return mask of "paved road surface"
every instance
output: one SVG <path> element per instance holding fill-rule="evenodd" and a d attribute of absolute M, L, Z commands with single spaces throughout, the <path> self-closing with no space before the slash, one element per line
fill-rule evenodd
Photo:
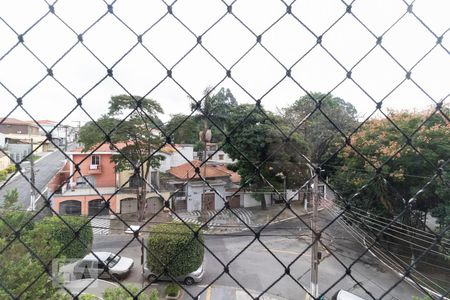
<path fill-rule="evenodd" d="M 271 226 L 265 230 L 260 240 L 264 243 L 265 247 L 247 232 L 231 235 L 207 235 L 205 241 L 207 246 L 221 262 L 216 259 L 209 251 L 205 251 L 206 272 L 202 284 L 188 288 L 194 293 L 203 292 L 201 299 L 205 299 L 205 293 L 204 286 L 214 281 L 214 285 L 238 287 L 237 281 L 247 289 L 258 291 L 263 291 L 267 289 L 267 293 L 289 299 L 305 299 L 305 293 L 301 286 L 288 276 L 283 276 L 285 270 L 279 261 L 286 265 L 291 264 L 290 268 L 292 276 L 305 288 L 309 290 L 310 264 L 309 250 L 300 257 L 298 256 L 307 246 L 310 242 L 310 234 L 298 219 Z M 400 278 L 367 253 L 351 268 L 353 277 L 377 299 Z M 325 257 L 319 265 L 319 291 L 324 291 L 333 286 L 326 295 L 328 299 L 339 289 L 345 289 L 361 296 L 365 299 L 372 299 L 358 285 L 355 281 L 345 274 L 345 269 L 335 257 L 324 253 Z M 335 223 L 329 227 L 323 237 L 325 242 L 329 244 L 337 258 L 348 267 L 362 252 L 363 248 L 348 235 L 339 224 Z M 94 240 L 94 249 L 117 252 L 129 242 L 132 237 L 123 235 L 111 235 L 107 236 L 97 236 Z M 133 271 L 125 281 L 136 283 L 140 286 L 142 282 L 140 260 L 141 247 L 137 241 L 133 241 L 121 254 L 132 258 L 136 261 Z M 412 299 L 412 295 L 422 295 L 418 290 L 407 283 L 402 282 L 383 299 Z M 325 212 L 321 212 L 322 225 L 329 222 L 330 216 Z M 232 260 L 229 266 L 231 276 L 225 274 L 221 275 L 224 269 L 222 263 L 227 264 Z M 266 250 L 265 246 L 272 251 L 276 258 Z M 242 254 L 238 255 L 243 248 L 247 248 Z"/>
<path fill-rule="evenodd" d="M 58 150 L 47 155 L 35 163 L 35 186 L 45 195 L 43 192 L 46 188 L 48 183 L 58 170 L 64 166 L 64 155 Z M 19 193 L 19 202 L 24 208 L 28 208 L 30 205 L 30 185 L 26 179 L 19 173 L 20 174 L 11 179 L 0 191 L 0 205 L 3 201 L 4 196 L 8 190 L 16 188 Z M 29 171 L 30 167 L 29 162 L 21 164 L 23 169 L 25 169 L 24 174 L 28 179 L 30 175 Z"/>

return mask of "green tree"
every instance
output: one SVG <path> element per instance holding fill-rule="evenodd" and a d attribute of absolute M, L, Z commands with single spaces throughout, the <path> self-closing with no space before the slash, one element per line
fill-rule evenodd
<path fill-rule="evenodd" d="M 268 186 L 266 181 L 268 181 L 276 187 L 281 188 L 283 179 L 276 175 L 282 173 L 286 178 L 287 187 L 298 187 L 298 185 L 306 176 L 305 163 L 302 158 L 298 153 L 304 151 L 305 145 L 299 134 L 294 133 L 287 142 L 283 136 L 269 120 L 267 116 L 276 123 L 286 133 L 286 125 L 281 118 L 266 111 L 262 107 L 254 111 L 255 105 L 244 104 L 238 106 L 230 112 L 228 119 L 228 133 L 230 136 L 230 143 L 224 144 L 224 151 L 228 153 L 232 159 L 236 160 L 235 164 L 228 166 L 233 170 L 238 172 L 241 177 L 241 184 L 246 187 L 251 187 L 261 204 L 261 209 L 266 209 L 266 204 L 263 192 Z M 255 167 L 256 165 L 259 169 L 259 173 Z"/>
<path fill-rule="evenodd" d="M 450 127 L 447 120 L 436 113 L 419 128 L 422 123 L 432 114 L 428 111 L 416 112 L 406 112 L 391 112 L 387 115 L 396 125 L 394 126 L 387 118 L 375 119 L 366 122 L 351 138 L 351 143 L 366 159 L 362 157 L 348 146 L 339 153 L 340 162 L 336 172 L 332 178 L 332 182 L 345 197 L 349 197 L 355 193 L 365 184 L 372 180 L 369 186 L 360 193 L 354 200 L 354 204 L 359 207 L 383 216 L 392 217 L 404 210 L 407 201 L 414 196 L 416 200 L 411 209 L 425 212 L 436 207 L 444 208 L 449 203 L 448 188 L 445 183 L 448 178 L 448 166 L 444 166 L 442 176 L 444 183 L 436 179 L 423 190 L 422 189 L 435 173 L 441 160 L 446 161 L 450 150 Z M 414 147 L 408 145 L 398 152 L 407 141 L 404 135 L 398 131 L 396 127 L 400 128 L 406 136 L 412 135 L 410 142 Z M 413 225 L 410 214 L 404 214 L 404 222 Z M 375 168 L 381 168 L 378 173 Z M 442 222 L 446 221 L 441 217 Z"/>
<path fill-rule="evenodd" d="M 44 260 L 48 263 L 61 251 L 58 258 L 81 258 L 90 252 L 93 241 L 93 232 L 91 226 L 88 222 L 87 218 L 75 216 L 66 216 L 62 217 L 66 223 L 56 216 L 51 216 L 35 222 L 33 228 L 24 233 L 24 239 L 29 244 L 30 248 L 34 251 Z M 65 224 L 67 223 L 73 230 L 73 231 Z"/>
<path fill-rule="evenodd" d="M 358 125 L 357 116 L 357 112 L 355 108 L 352 104 L 332 95 L 316 92 L 310 94 L 314 99 L 307 95 L 301 97 L 290 106 L 283 110 L 283 116 L 291 126 L 291 129 L 295 130 L 302 136 L 305 141 L 306 149 L 306 155 L 313 163 L 320 164 L 331 156 L 345 140 L 343 137 L 330 121 L 331 120 L 344 134 L 348 135 Z M 320 104 L 320 109 L 316 109 Z M 330 119 L 328 120 L 325 115 Z"/>
<path fill-rule="evenodd" d="M 326 160 L 335 161 L 333 155 L 345 140 L 336 128 L 337 126 L 346 136 L 358 125 L 357 116 L 357 112 L 355 108 L 352 104 L 330 94 L 324 94 L 319 92 L 315 92 L 301 97 L 291 105 L 282 111 L 282 116 L 290 126 L 289 130 L 294 130 L 300 135 L 305 142 L 306 148 L 304 154 L 311 162 L 304 167 L 309 169 L 309 178 L 312 174 L 311 167 L 320 165 L 322 169 L 329 171 L 328 165 L 322 165 Z M 306 189 L 310 189 L 309 185 Z"/>
<path fill-rule="evenodd" d="M 7 190 L 6 194 L 4 197 L 4 201 L 2 207 L 4 209 L 19 209 L 20 207 L 20 205 L 18 205 L 18 200 L 19 194 L 16 188 L 8 190 Z"/>
<path fill-rule="evenodd" d="M 74 233 L 69 233 L 66 225 L 56 216 L 35 220 L 32 213 L 24 211 L 2 211 L 1 216 L 13 229 L 21 233 L 18 235 L 8 226 L 0 224 L 0 265 L 0 281 L 3 285 L 0 289 L 0 299 L 9 299 L 12 295 L 21 299 L 52 299 L 57 290 L 44 272 L 52 272 L 52 259 L 75 258 L 83 256 L 87 251 L 86 247 L 81 247 L 79 241 L 69 242 L 75 237 Z M 92 230 L 89 226 L 80 228 L 84 218 L 70 217 L 65 220 L 76 230 L 81 229 L 78 238 L 90 246 L 92 242 Z M 55 256 L 64 248 L 63 252 L 57 257 Z"/>
<path fill-rule="evenodd" d="M 44 266 L 17 240 L 14 241 L 7 246 L 6 240 L 0 237 L 0 249 L 4 249 L 0 255 L 0 281 L 3 285 L 0 289 L 0 299 L 11 299 L 11 295 L 17 298 L 20 294 L 20 299 L 27 299 L 31 300 L 38 299 L 48 299 L 55 293 L 55 289 L 49 281 L 47 276 L 41 275 L 45 270 Z M 34 278 L 37 280 L 33 282 Z"/>
<path fill-rule="evenodd" d="M 184 144 L 194 144 L 198 142 L 199 122 L 198 117 L 194 116 L 187 117 L 189 116 L 182 114 L 176 114 L 171 116 L 171 119 L 164 125 L 164 130 L 167 135 L 171 134 L 171 136 L 173 143 Z"/>
<path fill-rule="evenodd" d="M 170 275 L 175 276 L 180 276 L 185 275 L 198 269 L 202 263 L 204 258 L 204 248 L 202 244 L 205 241 L 203 235 L 200 231 L 197 238 L 194 234 L 186 225 L 178 223 L 168 223 L 166 224 L 159 224 L 151 228 L 148 239 L 147 260 L 147 266 L 153 273 L 162 274 L 166 267 Z M 191 225 L 193 231 L 197 232 L 200 227 Z"/>
<path fill-rule="evenodd" d="M 199 130 L 202 131 L 206 129 L 211 129 L 212 133 L 212 142 L 220 142 L 224 140 L 224 137 L 219 128 L 224 132 L 228 123 L 228 118 L 231 110 L 237 107 L 237 102 L 233 94 L 229 89 L 221 88 L 218 92 L 214 94 L 210 87 L 209 87 L 204 90 L 204 95 L 203 100 L 196 102 L 192 99 L 191 108 L 192 110 L 196 110 L 199 112 L 194 116 L 199 124 Z M 198 138 L 198 131 L 197 136 Z"/>
<path fill-rule="evenodd" d="M 103 129 L 107 133 L 114 129 L 114 131 L 108 136 L 111 143 L 120 147 L 121 154 L 115 155 L 112 158 L 116 165 L 116 171 L 129 170 L 134 170 L 139 185 L 136 189 L 136 194 L 138 210 L 138 220 L 143 221 L 146 211 L 146 197 L 149 186 L 149 177 L 152 168 L 158 168 L 164 157 L 155 153 L 158 147 L 164 143 L 159 133 L 158 127 L 162 126 L 162 123 L 156 114 L 163 113 L 161 106 L 154 100 L 137 96 L 120 95 L 111 97 L 108 114 L 99 119 L 98 123 Z M 79 141 L 83 144 L 85 151 L 88 151 L 98 144 L 104 142 L 107 137 L 96 125 L 91 122 L 85 125 L 80 131 Z"/>

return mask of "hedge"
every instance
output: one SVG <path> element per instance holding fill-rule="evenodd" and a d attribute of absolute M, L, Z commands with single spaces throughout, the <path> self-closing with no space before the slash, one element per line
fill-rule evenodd
<path fill-rule="evenodd" d="M 136 296 L 140 291 L 140 290 L 137 286 L 130 284 L 123 285 L 129 290 L 127 292 L 122 286 L 111 288 L 106 288 L 101 297 L 105 300 L 134 300 L 135 298 L 131 296 L 129 292 Z M 139 300 L 157 300 L 159 299 L 158 295 L 158 291 L 155 289 L 150 289 L 149 295 L 144 292 L 140 294 L 137 298 Z"/>
<path fill-rule="evenodd" d="M 178 223 L 168 223 L 154 226 L 150 230 L 148 241 L 147 260 L 147 267 L 153 272 L 158 274 L 163 273 L 165 266 L 172 276 L 178 276 L 185 275 L 198 269 L 202 263 L 204 258 L 204 248 L 202 244 L 204 241 L 203 233 L 199 232 L 198 239 L 193 239 L 194 234 L 186 225 Z M 191 225 L 192 230 L 197 232 L 199 227 L 195 225 Z"/>
<path fill-rule="evenodd" d="M 93 232 L 89 223 L 79 232 L 79 237 L 75 239 L 75 235 L 69 227 L 57 216 L 53 216 L 44 218 L 36 222 L 33 229 L 27 233 L 29 239 L 39 238 L 46 241 L 48 243 L 52 242 L 57 244 L 58 249 L 54 249 L 58 251 L 60 250 L 70 243 L 58 257 L 73 258 L 81 258 L 90 252 L 93 240 Z M 64 216 L 63 219 L 76 231 L 82 227 L 87 221 L 87 219 L 83 217 L 73 216 Z M 83 244 L 87 246 L 86 248 Z"/>

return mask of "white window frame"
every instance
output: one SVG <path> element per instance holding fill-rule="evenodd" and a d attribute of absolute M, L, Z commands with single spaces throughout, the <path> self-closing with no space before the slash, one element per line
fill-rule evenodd
<path fill-rule="evenodd" d="M 91 158 L 91 165 L 100 165 L 101 159 L 100 161 L 100 156 L 98 155 L 92 155 Z M 96 162 L 95 163 L 95 158 L 98 158 L 96 160 L 98 161 Z"/>

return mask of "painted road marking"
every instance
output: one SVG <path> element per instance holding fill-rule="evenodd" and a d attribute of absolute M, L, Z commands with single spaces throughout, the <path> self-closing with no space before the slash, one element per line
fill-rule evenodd
<path fill-rule="evenodd" d="M 211 300 L 212 291 L 212 287 L 210 285 L 207 290 L 206 299 L 207 300 Z"/>

